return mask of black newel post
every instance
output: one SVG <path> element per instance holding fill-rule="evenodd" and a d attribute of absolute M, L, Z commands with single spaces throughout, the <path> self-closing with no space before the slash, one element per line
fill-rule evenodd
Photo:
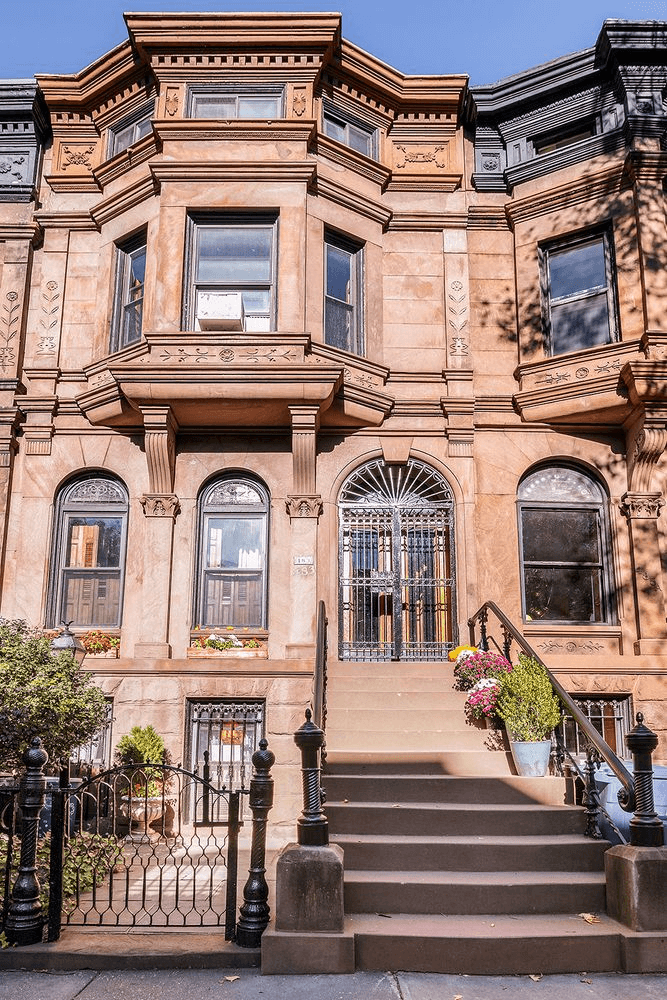
<path fill-rule="evenodd" d="M 47 928 L 47 938 L 49 942 L 56 941 L 60 938 L 63 895 L 63 859 L 65 834 L 65 811 L 69 801 L 67 795 L 69 787 L 69 761 L 61 767 L 59 779 L 59 788 L 52 790 L 50 867 L 49 874 L 49 898 Z"/>
<path fill-rule="evenodd" d="M 23 757 L 26 770 L 20 782 L 19 804 L 22 811 L 20 868 L 12 892 L 5 930 L 8 940 L 15 945 L 27 945 L 41 942 L 44 920 L 40 898 L 40 886 L 36 874 L 37 841 L 39 816 L 45 800 L 45 779 L 43 769 L 49 757 L 42 747 L 40 737 L 35 737 Z"/>
<path fill-rule="evenodd" d="M 595 839 L 602 839 L 602 834 L 599 825 L 600 801 L 595 778 L 595 771 L 598 758 L 595 748 L 589 745 L 586 752 L 586 779 L 582 803 L 586 810 L 586 828 L 583 835 Z"/>
<path fill-rule="evenodd" d="M 273 780 L 270 771 L 275 761 L 275 755 L 269 750 L 266 739 L 262 739 L 252 758 L 254 773 L 250 783 L 249 798 L 249 805 L 253 815 L 252 839 L 249 877 L 244 888 L 244 902 L 241 907 L 236 930 L 235 942 L 242 947 L 259 947 L 262 934 L 269 922 L 270 908 L 268 904 L 268 887 L 265 877 L 265 857 L 266 831 L 268 814 L 273 804 Z"/>
<path fill-rule="evenodd" d="M 320 782 L 320 751 L 324 742 L 324 732 L 311 721 L 312 715 L 310 709 L 305 709 L 306 721 L 294 735 L 295 742 L 301 753 L 302 758 L 303 808 L 302 814 L 297 821 L 297 838 L 300 846 L 328 846 L 329 842 L 328 820 L 322 809 L 322 794 Z"/>
<path fill-rule="evenodd" d="M 632 846 L 662 847 L 664 842 L 664 830 L 663 825 L 654 808 L 652 754 L 658 744 L 658 737 L 643 724 L 643 715 L 639 712 L 636 717 L 637 724 L 625 738 L 626 743 L 633 756 L 636 808 L 630 823 L 630 842 Z"/>

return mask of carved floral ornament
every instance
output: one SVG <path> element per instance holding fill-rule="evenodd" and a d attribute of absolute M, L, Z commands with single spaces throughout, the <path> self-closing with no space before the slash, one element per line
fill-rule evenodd
<path fill-rule="evenodd" d="M 627 492 L 622 498 L 620 504 L 620 511 L 629 519 L 655 519 L 659 516 L 661 508 L 664 506 L 665 502 L 660 493 L 633 493 Z"/>
<path fill-rule="evenodd" d="M 433 164 L 437 169 L 444 170 L 448 167 L 449 155 L 448 144 L 433 146 L 405 145 L 401 144 L 395 146 L 395 167 L 400 170 L 413 165 Z"/>
<path fill-rule="evenodd" d="M 25 172 L 26 156 L 2 156 L 0 159 L 0 183 L 5 175 L 9 175 L 13 179 L 10 183 L 17 183 L 24 180 Z"/>
<path fill-rule="evenodd" d="M 146 517 L 170 518 L 175 519 L 180 512 L 180 502 L 178 497 L 174 494 L 146 494 L 139 498 Z"/>
<path fill-rule="evenodd" d="M 61 162 L 63 170 L 73 166 L 82 166 L 90 170 L 92 170 L 91 157 L 96 148 L 95 144 L 74 146 L 65 144 L 62 148 L 62 157 Z"/>
<path fill-rule="evenodd" d="M 320 495 L 300 495 L 286 497 L 286 507 L 288 515 L 292 518 L 318 518 L 323 512 L 323 503 Z"/>

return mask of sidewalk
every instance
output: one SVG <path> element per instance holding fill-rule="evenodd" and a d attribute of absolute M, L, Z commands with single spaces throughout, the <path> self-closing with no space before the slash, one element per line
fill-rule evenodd
<path fill-rule="evenodd" d="M 358 973 L 348 976 L 286 976 L 262 977 L 257 969 L 170 970 L 49 973 L 20 971 L 0 971 L 0 1000 L 158 1000 L 165 996 L 170 1000 L 305 1000 L 499 1000 L 505 996 L 509 1000 L 613 1000 L 663 1000 L 667 994 L 667 975 L 628 976 L 608 974 L 546 976 L 537 981 L 527 977 L 478 977 L 409 973 Z"/>

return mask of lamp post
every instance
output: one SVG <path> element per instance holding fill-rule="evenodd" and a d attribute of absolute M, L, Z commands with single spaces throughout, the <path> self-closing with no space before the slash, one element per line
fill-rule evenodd
<path fill-rule="evenodd" d="M 81 664 L 86 654 L 86 650 L 76 635 L 71 632 L 70 628 L 72 621 L 68 622 L 63 622 L 64 630 L 60 635 L 51 640 L 50 646 L 53 653 L 57 654 L 64 651 L 70 653 L 78 664 Z"/>

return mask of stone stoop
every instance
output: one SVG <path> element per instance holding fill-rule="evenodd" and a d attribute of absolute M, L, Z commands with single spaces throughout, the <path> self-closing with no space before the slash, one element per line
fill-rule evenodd
<path fill-rule="evenodd" d="M 323 782 L 332 843 L 344 848 L 345 939 L 353 939 L 355 969 L 497 975 L 608 971 L 660 971 L 667 968 L 665 935 L 637 935 L 605 915 L 604 855 L 610 844 L 583 837 L 584 817 L 582 808 L 568 804 L 568 786 L 563 778 L 521 778 L 513 774 L 508 752 L 496 733 L 468 724 L 463 711 L 464 694 L 454 691 L 452 667 L 445 664 L 369 664 L 333 663 L 329 673 L 327 753 Z M 592 914 L 596 921 L 590 924 L 581 914 Z"/>

